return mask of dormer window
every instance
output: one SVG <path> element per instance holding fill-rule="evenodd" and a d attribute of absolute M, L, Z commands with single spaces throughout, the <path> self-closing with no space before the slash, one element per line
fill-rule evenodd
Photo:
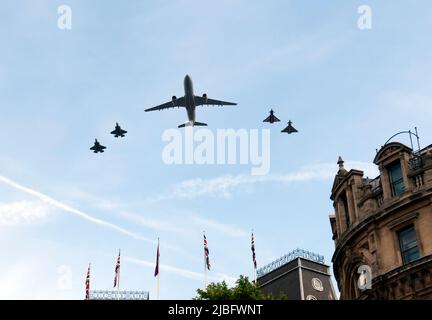
<path fill-rule="evenodd" d="M 400 161 L 397 161 L 388 166 L 388 171 L 390 180 L 390 184 L 393 196 L 398 196 L 403 193 L 405 189 Z"/>

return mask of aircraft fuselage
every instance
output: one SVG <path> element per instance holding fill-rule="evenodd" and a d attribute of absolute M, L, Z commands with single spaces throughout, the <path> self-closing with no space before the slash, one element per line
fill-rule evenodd
<path fill-rule="evenodd" d="M 186 75 L 184 79 L 185 100 L 185 103 L 188 117 L 189 121 L 193 124 L 195 121 L 195 104 L 193 88 L 193 84 L 191 79 L 189 75 Z"/>

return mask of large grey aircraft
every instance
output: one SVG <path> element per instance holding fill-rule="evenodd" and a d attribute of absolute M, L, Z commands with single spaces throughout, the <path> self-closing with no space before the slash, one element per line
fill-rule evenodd
<path fill-rule="evenodd" d="M 145 112 L 167 109 L 177 107 L 185 107 L 188 115 L 189 122 L 178 126 L 180 128 L 188 126 L 207 126 L 206 123 L 197 122 L 195 119 L 195 110 L 196 106 L 205 105 L 217 105 L 221 106 L 226 105 L 238 105 L 235 103 L 229 102 L 212 99 L 208 98 L 206 92 L 201 96 L 195 96 L 193 90 L 193 86 L 192 81 L 189 75 L 186 75 L 184 79 L 184 88 L 185 94 L 183 97 L 177 98 L 176 96 L 172 96 L 172 100 L 158 106 L 150 108 L 145 110 Z"/>

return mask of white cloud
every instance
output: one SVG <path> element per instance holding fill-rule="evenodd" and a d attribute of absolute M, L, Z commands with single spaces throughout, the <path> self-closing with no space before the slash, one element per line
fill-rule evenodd
<path fill-rule="evenodd" d="M 130 208 L 130 203 L 126 204 L 105 199 L 101 197 L 81 192 L 72 192 L 78 197 L 85 200 L 91 200 L 91 203 L 97 208 L 102 208 L 105 210 L 111 211 L 123 218 L 129 221 L 156 231 L 163 231 L 187 234 L 196 229 L 196 227 L 212 229 L 231 237 L 240 237 L 249 235 L 246 231 L 234 226 L 207 219 L 201 215 L 186 210 L 182 210 L 177 208 L 173 211 L 172 209 L 167 212 L 159 212 L 156 218 L 148 214 L 140 213 Z M 140 203 L 135 205 L 142 211 L 145 204 Z M 108 204 L 103 206 L 100 204 Z"/>
<path fill-rule="evenodd" d="M 203 196 L 221 197 L 226 198 L 230 197 L 233 191 L 241 187 L 245 187 L 261 183 L 287 183 L 317 181 L 323 181 L 333 179 L 338 169 L 334 163 L 322 163 L 301 168 L 297 171 L 291 173 L 285 174 L 261 176 L 245 175 L 226 175 L 208 179 L 203 179 L 199 178 L 183 181 L 173 186 L 171 192 L 167 195 L 160 195 L 149 200 L 151 201 L 174 198 L 181 199 L 191 199 Z M 372 177 L 379 174 L 375 165 L 371 163 L 356 161 L 347 161 L 344 167 L 358 169 L 364 171 L 366 176 Z"/>
<path fill-rule="evenodd" d="M 0 176 L 0 181 L 13 188 L 33 196 L 37 198 L 44 203 L 62 210 L 73 214 L 81 218 L 91 222 L 98 225 L 109 228 L 123 234 L 138 240 L 142 240 L 153 243 L 157 243 L 155 241 L 146 238 L 138 234 L 112 223 L 92 216 L 86 213 L 71 207 L 44 194 L 35 190 L 29 188 L 21 185 L 3 176 Z"/>
<path fill-rule="evenodd" d="M 150 218 L 145 216 L 127 212 L 119 212 L 122 217 L 146 227 L 158 231 L 166 231 L 171 232 L 184 233 L 185 231 L 184 229 L 179 227 L 179 224 L 166 218 L 162 219 L 158 219 Z"/>
<path fill-rule="evenodd" d="M 92 216 L 80 210 L 71 207 L 46 195 L 42 193 L 19 184 L 3 176 L 0 176 L 0 181 L 12 187 L 17 190 L 24 192 L 37 198 L 43 203 L 48 205 L 70 213 L 97 225 L 108 228 L 134 239 L 144 241 L 156 245 L 158 241 L 142 236 L 142 235 L 131 231 L 116 224 Z M 188 252 L 175 245 L 162 241 L 161 246 L 173 251 L 180 253 L 185 256 L 191 256 Z M 154 221 L 151 224 L 155 227 L 163 222 Z M 164 228 L 174 228 L 165 223 Z M 119 206 L 119 204 L 115 204 L 115 208 Z"/>
<path fill-rule="evenodd" d="M 43 250 L 35 250 L 36 246 L 33 244 L 25 244 L 25 247 L 18 249 L 14 247 L 14 251 L 19 250 L 19 254 L 12 254 L 6 261 L 2 263 L 2 269 L 0 275 L 0 286 L 2 289 L 0 292 L 0 299 L 7 300 L 37 300 L 74 298 L 74 291 L 58 290 L 56 283 L 56 278 L 52 277 L 56 275 L 54 266 L 55 262 L 52 255 L 54 249 L 48 246 L 44 246 Z"/>
<path fill-rule="evenodd" d="M 249 235 L 246 231 L 240 228 L 233 226 L 225 224 L 220 223 L 216 221 L 204 218 L 201 216 L 196 215 L 192 217 L 191 218 L 192 222 L 206 228 L 212 229 L 229 236 L 234 237 L 241 237 Z"/>
<path fill-rule="evenodd" d="M 50 207 L 45 204 L 41 202 L 33 201 L 15 201 L 17 202 L 5 203 L 0 203 L 0 226 L 5 225 L 9 226 L 12 225 L 26 224 L 35 222 L 43 220 L 51 213 Z"/>
<path fill-rule="evenodd" d="M 33 283 L 34 285 L 34 280 L 35 270 L 40 270 L 40 264 L 36 261 L 29 261 L 29 259 L 23 259 L 23 261 L 16 262 L 9 266 L 5 263 L 0 274 L 0 285 L 2 289 L 0 293 L 0 299 L 23 299 L 30 298 L 25 294 L 28 292 L 28 284 Z"/>
<path fill-rule="evenodd" d="M 186 278 L 199 281 L 203 281 L 203 273 L 196 272 L 172 266 L 171 265 L 161 264 L 160 267 L 161 273 L 164 272 L 177 275 Z M 127 256 L 123 258 L 127 261 L 140 265 L 150 268 L 155 268 L 155 263 L 148 261 L 139 259 L 132 257 Z M 236 279 L 233 277 L 220 273 L 218 273 L 218 276 L 208 276 L 208 280 L 215 281 L 221 281 L 225 280 L 228 283 L 234 283 Z"/>

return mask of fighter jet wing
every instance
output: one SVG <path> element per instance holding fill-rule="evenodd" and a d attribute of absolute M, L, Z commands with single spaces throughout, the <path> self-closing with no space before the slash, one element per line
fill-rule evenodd
<path fill-rule="evenodd" d="M 280 132 L 285 132 L 289 134 L 298 132 L 298 130 L 294 128 L 286 128 Z"/>
<path fill-rule="evenodd" d="M 114 135 L 118 134 L 119 135 L 127 133 L 127 131 L 122 129 L 117 130 L 116 128 L 115 131 L 114 129 L 111 133 L 110 131 L 110 134 Z"/>
<path fill-rule="evenodd" d="M 226 105 L 237 105 L 237 103 L 228 102 L 214 99 L 207 98 L 200 96 L 196 96 L 194 97 L 195 101 L 195 105 L 197 106 L 204 105 L 217 105 L 221 106 Z"/>
<path fill-rule="evenodd" d="M 177 99 L 172 101 L 167 102 L 158 106 L 146 109 L 145 112 L 160 110 L 162 110 L 177 107 L 185 107 L 185 101 L 184 97 L 181 97 Z"/>
<path fill-rule="evenodd" d="M 262 121 L 264 122 L 271 122 L 271 116 L 268 116 L 267 118 Z"/>
<path fill-rule="evenodd" d="M 281 121 L 276 117 L 277 116 L 272 115 L 268 116 L 264 121 L 263 119 L 263 122 L 267 122 L 274 123 L 272 122 L 277 122 Z"/>
<path fill-rule="evenodd" d="M 281 132 L 284 132 L 289 134 L 296 133 L 299 131 L 293 127 L 291 123 L 289 123 L 287 127 L 282 130 Z"/>

